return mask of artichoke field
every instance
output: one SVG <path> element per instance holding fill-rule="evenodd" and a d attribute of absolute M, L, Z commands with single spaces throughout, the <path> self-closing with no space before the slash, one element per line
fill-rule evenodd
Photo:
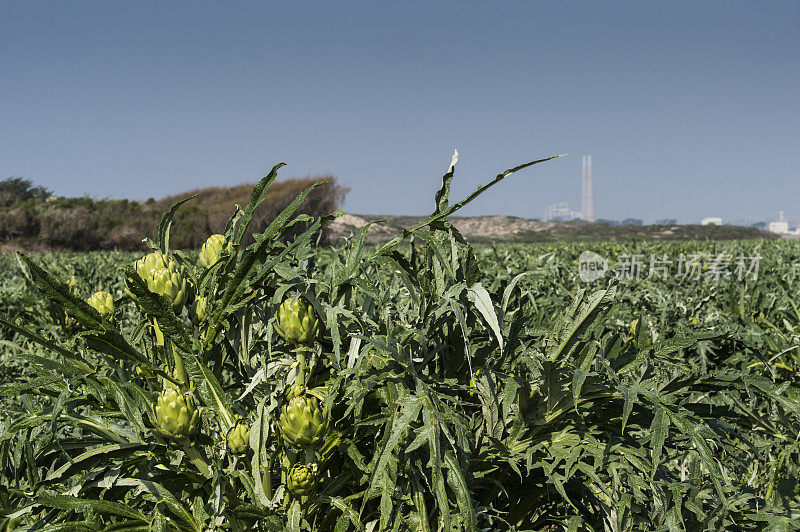
<path fill-rule="evenodd" d="M 20 254 L 16 259 L 27 283 L 45 295 L 37 299 L 24 290 L 9 291 L 0 321 L 2 343 L 19 360 L 0 386 L 6 414 L 0 422 L 0 524 L 3 530 L 273 530 L 277 531 L 700 530 L 795 530 L 800 516 L 800 417 L 798 280 L 794 274 L 772 279 L 774 286 L 731 283 L 709 297 L 709 287 L 645 284 L 641 291 L 611 280 L 591 291 L 581 287 L 567 266 L 579 248 L 471 247 L 447 218 L 508 175 L 549 158 L 509 169 L 459 203 L 448 202 L 455 158 L 435 196 L 433 214 L 383 245 L 365 246 L 366 227 L 339 249 L 319 250 L 311 245 L 321 226 L 341 213 L 317 219 L 294 213 L 315 185 L 304 192 L 246 247 L 249 224 L 281 164 L 254 187 L 250 204 L 234 213 L 224 234 L 211 235 L 198 254 L 169 249 L 170 226 L 179 203 L 164 215 L 149 254 L 116 256 L 119 272 L 100 280 L 98 270 Z M 764 251 L 764 255 L 798 258 L 798 250 Z M 297 224 L 306 228 L 296 239 L 283 242 Z"/>

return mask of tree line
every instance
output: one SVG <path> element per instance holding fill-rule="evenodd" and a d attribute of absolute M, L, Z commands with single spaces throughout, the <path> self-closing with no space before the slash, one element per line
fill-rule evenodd
<path fill-rule="evenodd" d="M 46 188 L 34 185 L 31 180 L 18 177 L 11 177 L 0 181 L 0 243 L 35 251 L 44 250 L 82 251 L 101 250 L 144 250 L 142 239 L 146 236 L 153 236 L 163 213 L 179 200 L 196 194 L 195 198 L 182 206 L 177 212 L 171 245 L 175 248 L 198 248 L 210 234 L 224 232 L 225 224 L 237 205 L 244 206 L 249 202 L 252 185 L 244 185 L 198 189 L 183 194 L 144 201 L 101 199 L 86 197 L 56 197 Z M 297 213 L 318 216 L 335 212 L 343 203 L 347 189 L 337 184 L 333 175 L 288 179 L 274 183 L 270 188 L 266 199 L 256 210 L 252 227 L 259 233 L 306 187 L 322 179 L 328 182 L 313 190 L 305 200 Z M 303 230 L 303 224 L 296 224 L 296 231 Z M 325 241 L 325 231 L 320 237 Z"/>

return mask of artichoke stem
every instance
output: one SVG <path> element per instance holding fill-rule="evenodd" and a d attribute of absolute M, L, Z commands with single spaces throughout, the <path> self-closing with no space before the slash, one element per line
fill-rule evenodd
<path fill-rule="evenodd" d="M 240 320 L 241 334 L 241 352 L 245 355 L 241 358 L 248 361 L 248 365 L 250 364 L 250 360 L 248 356 L 250 350 L 249 341 L 249 337 L 250 323 L 251 319 L 249 313 L 243 313 Z"/>
<path fill-rule="evenodd" d="M 272 483 L 271 478 L 271 464 L 269 460 L 267 460 L 266 465 L 263 470 L 262 475 L 262 487 L 265 495 L 267 499 L 271 501 L 273 497 Z"/>
<path fill-rule="evenodd" d="M 295 380 L 296 384 L 301 386 L 305 386 L 306 359 L 304 349 L 299 348 L 295 350 L 297 357 L 297 375 Z"/>
<path fill-rule="evenodd" d="M 211 478 L 212 474 L 208 465 L 204 459 L 193 445 L 186 443 L 182 446 L 186 456 L 195 467 L 197 468 L 201 475 L 207 478 Z"/>
<path fill-rule="evenodd" d="M 305 463 L 306 465 L 315 463 L 316 458 L 315 452 L 314 450 L 310 448 L 306 448 L 304 452 Z"/>

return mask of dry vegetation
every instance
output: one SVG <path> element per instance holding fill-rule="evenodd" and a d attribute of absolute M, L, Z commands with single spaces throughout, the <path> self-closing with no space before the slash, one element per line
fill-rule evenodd
<path fill-rule="evenodd" d="M 35 251 L 50 250 L 142 250 L 141 234 L 153 234 L 162 214 L 178 201 L 193 195 L 198 195 L 179 211 L 175 222 L 177 229 L 172 245 L 177 248 L 198 248 L 210 233 L 223 232 L 227 221 L 237 205 L 248 205 L 253 184 L 244 184 L 232 187 L 218 187 L 199 189 L 159 200 L 137 201 L 84 198 L 33 198 L 0 208 L 0 250 L 9 251 L 23 249 Z M 317 216 L 334 212 L 343 201 L 347 190 L 337 185 L 333 175 L 290 179 L 275 183 L 254 215 L 252 228 L 257 232 L 261 231 L 304 189 L 315 182 L 323 180 L 329 181 L 311 192 L 297 212 Z"/>

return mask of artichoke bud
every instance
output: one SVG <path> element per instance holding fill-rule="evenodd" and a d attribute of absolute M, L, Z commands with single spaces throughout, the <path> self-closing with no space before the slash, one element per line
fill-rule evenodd
<path fill-rule="evenodd" d="M 306 390 L 305 386 L 299 382 L 295 382 L 289 389 L 287 396 L 287 399 L 290 400 L 296 397 L 301 396 L 305 394 Z"/>
<path fill-rule="evenodd" d="M 245 455 L 249 448 L 250 425 L 240 419 L 236 423 L 229 431 L 226 438 L 228 448 L 234 455 Z"/>
<path fill-rule="evenodd" d="M 109 321 L 113 321 L 113 317 L 115 309 L 113 296 L 109 292 L 100 291 L 96 292 L 87 299 L 87 303 L 102 315 L 108 317 Z"/>
<path fill-rule="evenodd" d="M 172 304 L 173 308 L 177 312 L 184 305 L 187 299 L 188 291 L 188 287 L 186 281 L 177 269 L 165 268 L 157 268 L 152 271 L 150 275 L 146 280 L 148 288 L 151 292 L 159 295 L 166 296 Z"/>
<path fill-rule="evenodd" d="M 209 309 L 208 306 L 208 298 L 201 296 L 197 296 L 194 302 L 190 308 L 190 318 L 195 325 L 199 325 L 206 322 Z"/>
<path fill-rule="evenodd" d="M 181 393 L 179 389 L 172 386 L 165 386 L 158 398 L 155 408 L 156 418 L 158 430 L 165 436 L 177 440 L 182 440 L 196 432 L 200 423 L 200 411 L 191 392 Z"/>
<path fill-rule="evenodd" d="M 158 268 L 167 268 L 174 267 L 174 261 L 166 257 L 161 253 L 156 251 L 148 254 L 134 263 L 134 268 L 141 278 L 145 280 L 151 275 L 152 271 Z"/>
<path fill-rule="evenodd" d="M 302 344 L 311 340 L 315 337 L 319 323 L 316 314 L 312 305 L 306 303 L 298 296 L 286 298 L 280 306 L 277 315 L 277 320 L 275 326 L 278 332 L 284 339 L 293 344 Z"/>
<path fill-rule="evenodd" d="M 176 267 L 174 260 L 166 258 L 161 252 L 156 251 L 148 254 L 134 262 L 134 269 L 142 280 L 146 282 L 154 269 L 159 268 Z M 132 299 L 136 300 L 136 297 L 126 285 L 125 291 Z M 132 281 L 128 277 L 127 282 Z"/>
<path fill-rule="evenodd" d="M 218 261 L 224 247 L 229 254 L 232 247 L 232 242 L 228 242 L 226 247 L 225 244 L 225 236 L 221 234 L 212 234 L 201 247 L 199 255 L 199 264 L 205 268 L 209 268 Z"/>
<path fill-rule="evenodd" d="M 299 464 L 292 467 L 287 478 L 287 488 L 294 496 L 304 496 L 312 493 L 317 483 L 317 478 L 318 468 L 317 464 L 313 464 L 305 465 Z"/>
<path fill-rule="evenodd" d="M 284 440 L 289 444 L 297 448 L 306 449 L 312 449 L 321 446 L 328 429 L 328 419 L 317 398 L 310 395 L 301 395 L 292 398 L 283 406 L 278 424 Z"/>

